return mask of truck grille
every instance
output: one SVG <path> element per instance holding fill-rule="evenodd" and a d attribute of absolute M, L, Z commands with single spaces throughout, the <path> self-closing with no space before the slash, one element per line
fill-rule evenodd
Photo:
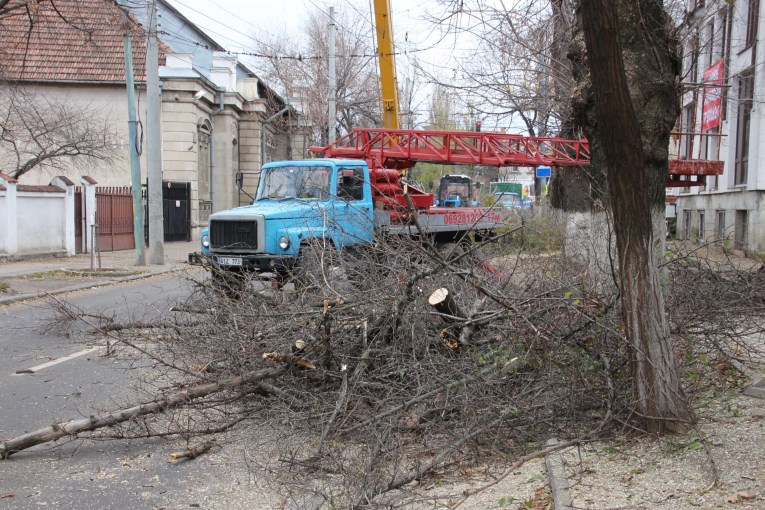
<path fill-rule="evenodd" d="M 216 249 L 231 249 L 248 250 L 257 248 L 257 226 L 258 222 L 256 220 L 246 221 L 236 221 L 212 220 L 210 223 L 210 240 L 211 248 Z"/>

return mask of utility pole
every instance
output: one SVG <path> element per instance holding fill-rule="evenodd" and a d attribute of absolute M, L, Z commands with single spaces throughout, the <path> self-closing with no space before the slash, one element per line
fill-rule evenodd
<path fill-rule="evenodd" d="M 334 18 L 334 7 L 329 6 L 329 15 L 330 19 L 329 24 L 328 45 L 329 67 L 329 86 L 328 109 L 328 138 L 327 142 L 330 143 L 334 141 L 336 137 L 336 107 L 337 95 L 336 72 L 336 45 L 335 40 L 336 30 Z"/>
<path fill-rule="evenodd" d="M 164 265 L 163 188 L 162 161 L 161 152 L 161 94 L 158 69 L 157 9 L 157 0 L 150 0 L 147 5 L 147 16 L 149 24 L 146 50 L 147 104 L 147 152 L 149 247 L 149 264 Z"/>
<path fill-rule="evenodd" d="M 124 49 L 126 82 L 128 105 L 129 146 L 134 219 L 134 238 L 136 257 L 136 265 L 141 266 L 145 265 L 143 213 L 141 195 L 141 178 L 137 128 L 136 99 L 135 92 L 132 47 L 131 34 L 130 35 L 131 23 L 127 9 L 126 0 L 119 0 L 125 15 L 124 34 Z"/>

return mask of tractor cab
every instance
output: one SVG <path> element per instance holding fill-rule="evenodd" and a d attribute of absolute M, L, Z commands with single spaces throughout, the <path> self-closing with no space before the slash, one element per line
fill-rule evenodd
<path fill-rule="evenodd" d="M 464 207 L 477 204 L 472 197 L 472 179 L 466 175 L 445 175 L 440 180 L 438 192 L 435 203 L 436 206 L 445 207 Z"/>

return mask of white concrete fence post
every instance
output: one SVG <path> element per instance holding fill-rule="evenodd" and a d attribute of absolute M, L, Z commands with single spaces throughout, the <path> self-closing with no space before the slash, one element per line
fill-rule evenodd
<path fill-rule="evenodd" d="M 0 183 L 6 188 L 3 211 L 4 225 L 0 225 L 3 231 L 0 235 L 4 237 L 4 245 L 7 256 L 11 257 L 16 255 L 18 251 L 18 231 L 17 208 L 17 181 L 8 175 L 0 173 Z"/>
<path fill-rule="evenodd" d="M 68 256 L 73 256 L 76 254 L 75 243 L 75 212 L 74 193 L 75 183 L 64 176 L 57 176 L 51 181 L 50 185 L 61 187 L 65 189 L 64 220 L 64 248 Z"/>
<path fill-rule="evenodd" d="M 96 191 L 97 181 L 88 175 L 81 178 L 81 183 L 83 187 L 83 211 L 85 211 L 85 217 L 83 227 L 83 253 L 90 253 L 92 244 L 91 241 L 91 233 L 96 222 L 96 210 L 97 206 Z"/>

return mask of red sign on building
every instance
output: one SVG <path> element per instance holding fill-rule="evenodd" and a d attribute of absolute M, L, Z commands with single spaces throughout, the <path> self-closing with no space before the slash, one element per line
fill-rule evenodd
<path fill-rule="evenodd" d="M 700 128 L 704 131 L 709 130 L 719 126 L 721 119 L 722 97 L 722 90 L 721 86 L 723 82 L 724 70 L 724 63 L 722 58 L 704 71 L 703 76 L 704 87 L 703 94 L 702 123 Z"/>

